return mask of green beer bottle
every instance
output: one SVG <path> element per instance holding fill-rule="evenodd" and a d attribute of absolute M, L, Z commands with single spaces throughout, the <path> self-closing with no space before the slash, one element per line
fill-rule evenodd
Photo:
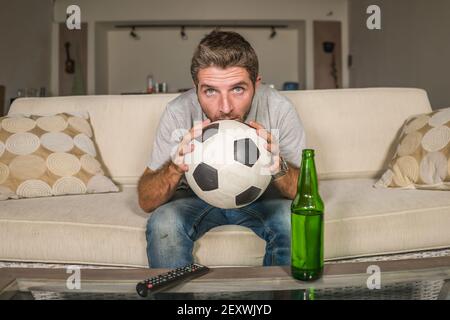
<path fill-rule="evenodd" d="M 324 231 L 324 205 L 318 191 L 318 182 L 314 159 L 314 150 L 310 149 L 304 149 L 302 155 L 302 159 L 298 183 L 298 188 L 297 193 L 291 205 L 291 270 L 292 276 L 296 279 L 304 281 L 315 280 L 321 277 L 323 271 L 324 259 L 324 245 L 323 241 Z"/>

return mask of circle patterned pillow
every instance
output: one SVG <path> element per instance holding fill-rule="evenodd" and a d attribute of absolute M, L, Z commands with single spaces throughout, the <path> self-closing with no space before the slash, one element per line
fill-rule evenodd
<path fill-rule="evenodd" d="M 442 109 L 426 114 L 415 115 L 406 120 L 401 132 L 397 149 L 391 161 L 387 170 L 376 184 L 377 187 L 397 187 L 413 189 L 427 189 L 450 190 L 450 108 Z"/>
<path fill-rule="evenodd" d="M 88 117 L 64 113 L 47 116 L 37 116 L 13 115 L 0 118 L 0 200 L 74 194 L 116 192 L 118 188 L 105 173 L 105 167 L 101 161 L 95 142 L 93 131 Z"/>

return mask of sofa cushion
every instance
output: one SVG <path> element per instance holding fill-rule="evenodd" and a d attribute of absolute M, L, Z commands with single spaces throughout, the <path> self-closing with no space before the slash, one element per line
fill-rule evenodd
<path fill-rule="evenodd" d="M 424 114 L 415 115 L 407 119 L 404 124 L 397 145 L 396 151 L 391 161 L 387 170 L 375 186 L 382 187 L 394 187 L 424 189 L 445 190 L 450 190 L 450 108 L 447 108 Z"/>
<path fill-rule="evenodd" d="M 92 128 L 88 118 L 64 113 L 48 116 L 35 116 L 15 115 L 0 118 L 0 200 L 5 200 L 9 198 L 30 198 L 57 195 L 91 193 L 117 191 L 119 190 L 110 179 L 105 176 L 106 168 L 102 165 L 98 149 L 95 145 Z"/>
<path fill-rule="evenodd" d="M 136 188 L 125 188 L 122 192 L 113 193 L 95 194 L 13 200 L 0 203 L 0 260 L 70 263 L 115 265 L 128 265 L 133 266 L 146 264 L 145 243 L 145 232 L 146 218 L 137 204 Z"/>
<path fill-rule="evenodd" d="M 0 260 L 91 264 L 125 266 L 147 266 L 145 230 L 148 215 L 142 212 L 137 203 L 136 188 L 124 188 L 123 192 L 106 194 L 79 195 L 1 202 L 0 207 Z M 325 259 L 335 259 L 424 250 L 448 247 L 450 240 L 450 198 L 445 191 L 373 189 L 374 179 L 345 179 L 320 181 L 320 191 L 325 204 Z M 194 248 L 195 259 L 201 263 L 212 266 L 241 265 L 245 266 L 262 265 L 265 243 L 249 229 L 239 226 L 227 225 L 212 229 L 196 242 Z"/>
<path fill-rule="evenodd" d="M 450 198 L 447 191 L 387 189 L 378 189 L 373 187 L 374 179 L 348 179 L 321 181 L 321 194 L 325 203 L 326 231 L 325 249 L 326 257 L 333 259 L 362 256 L 379 255 L 450 247 Z"/>

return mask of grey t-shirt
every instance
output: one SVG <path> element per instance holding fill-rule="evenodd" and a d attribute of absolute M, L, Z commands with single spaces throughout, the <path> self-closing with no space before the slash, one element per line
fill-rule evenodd
<path fill-rule="evenodd" d="M 252 120 L 259 123 L 277 137 L 280 150 L 280 155 L 288 162 L 295 167 L 299 167 L 301 158 L 301 154 L 306 145 L 305 134 L 301 121 L 291 101 L 274 89 L 266 85 L 260 85 L 257 89 L 249 112 L 245 121 L 247 123 Z M 199 103 L 195 89 L 191 89 L 169 102 L 161 118 L 154 143 L 152 152 L 148 166 L 153 171 L 158 169 L 171 158 L 182 138 L 194 125 L 194 122 L 203 121 L 207 119 Z M 182 179 L 181 185 L 185 185 L 185 179 Z"/>

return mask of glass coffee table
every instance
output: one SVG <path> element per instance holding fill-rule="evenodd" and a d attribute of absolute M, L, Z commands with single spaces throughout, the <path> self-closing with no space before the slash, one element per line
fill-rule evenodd
<path fill-rule="evenodd" d="M 429 258 L 391 261 L 340 263 L 326 263 L 323 278 L 310 283 L 294 280 L 290 275 L 289 267 L 230 267 L 214 268 L 207 274 L 146 298 L 152 300 L 170 299 L 176 300 L 247 299 L 269 300 L 278 299 L 288 300 L 357 299 L 377 300 L 382 299 L 450 299 L 450 257 Z M 168 271 L 163 269 L 81 269 L 78 278 L 80 286 L 74 285 L 75 273 L 62 269 L 8 268 L 1 268 L 0 273 L 0 299 L 32 299 L 36 300 L 63 299 L 145 299 L 136 294 L 136 283 L 144 279 Z"/>

